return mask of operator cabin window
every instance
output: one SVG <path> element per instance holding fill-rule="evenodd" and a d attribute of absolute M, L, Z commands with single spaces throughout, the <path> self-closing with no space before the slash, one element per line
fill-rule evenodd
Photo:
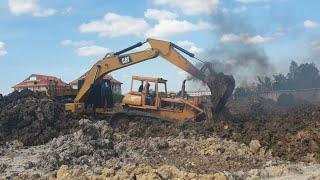
<path fill-rule="evenodd" d="M 132 83 L 132 89 L 130 89 L 134 92 L 139 92 L 139 89 L 142 83 L 141 81 L 137 80 L 133 80 Z M 143 86 L 144 88 L 144 83 Z"/>
<path fill-rule="evenodd" d="M 149 94 L 155 97 L 156 95 L 156 83 L 152 82 L 149 82 Z"/>
<path fill-rule="evenodd" d="M 158 83 L 158 92 L 160 97 L 167 97 L 166 87 L 164 83 Z"/>

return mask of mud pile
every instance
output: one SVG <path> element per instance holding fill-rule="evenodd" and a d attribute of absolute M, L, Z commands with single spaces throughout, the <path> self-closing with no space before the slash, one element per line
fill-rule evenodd
<path fill-rule="evenodd" d="M 320 163 L 320 106 L 314 105 L 299 106 L 299 108 L 282 108 L 275 102 L 270 100 L 266 100 L 262 98 L 255 98 L 248 101 L 244 100 L 236 103 L 229 103 L 228 107 L 231 112 L 225 111 L 214 119 L 204 122 L 187 122 L 182 124 L 176 123 L 156 123 L 156 118 L 150 121 L 136 117 L 129 117 L 127 118 L 130 123 L 122 127 L 122 131 L 126 133 L 131 137 L 161 137 L 162 140 L 171 137 L 177 139 L 182 136 L 188 139 L 205 139 L 210 138 L 216 135 L 223 139 L 232 140 L 236 142 L 243 143 L 249 146 L 253 140 L 258 140 L 262 148 L 266 151 L 271 153 L 273 157 L 277 157 L 284 160 L 299 162 L 299 161 Z M 189 155 L 183 154 L 177 156 L 184 157 Z"/>
<path fill-rule="evenodd" d="M 249 116 L 262 117 L 266 119 L 269 117 L 263 117 L 266 116 L 272 116 L 278 114 L 287 110 L 290 108 L 286 108 L 280 105 L 276 102 L 270 99 L 265 99 L 261 97 L 249 97 L 247 98 L 241 98 L 229 100 L 226 106 L 227 106 L 228 111 L 232 114 L 233 118 L 233 119 L 239 116 L 241 117 L 245 116 Z M 247 119 L 242 119 L 245 120 Z"/>
<path fill-rule="evenodd" d="M 253 107 L 255 111 L 247 113 L 237 114 L 236 117 L 225 119 L 222 121 L 212 121 L 210 125 L 215 133 L 216 133 L 221 137 L 231 139 L 238 142 L 242 142 L 248 144 L 254 139 L 259 140 L 262 146 L 272 151 L 273 156 L 278 157 L 285 160 L 296 161 L 315 162 L 320 163 L 320 106 L 308 106 L 283 111 L 273 110 L 277 107 L 270 108 L 269 111 L 259 111 L 259 108 Z"/>
<path fill-rule="evenodd" d="M 53 138 L 63 134 L 69 133 L 69 130 L 73 128 L 74 123 L 70 117 L 65 113 L 63 105 L 53 101 L 36 93 L 26 90 L 19 92 L 14 92 L 8 95 L 3 97 L 0 101 L 0 144 L 5 144 L 6 141 L 14 140 L 18 140 L 27 146 L 44 144 Z"/>
<path fill-rule="evenodd" d="M 311 103 L 305 100 L 299 99 L 294 97 L 292 94 L 288 93 L 283 93 L 285 94 L 282 94 L 278 97 L 277 102 L 278 105 L 283 107 L 292 108 L 296 108 L 300 106 L 307 106 L 311 104 Z"/>

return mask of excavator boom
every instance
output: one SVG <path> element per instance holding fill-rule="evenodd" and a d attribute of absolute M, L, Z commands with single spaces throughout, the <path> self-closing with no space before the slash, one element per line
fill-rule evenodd
<path fill-rule="evenodd" d="M 121 56 L 113 56 L 107 57 L 99 61 L 91 68 L 86 77 L 83 85 L 82 86 L 75 99 L 74 102 L 78 103 L 79 102 L 83 102 L 85 97 L 89 90 L 91 85 L 98 81 L 102 78 L 107 74 L 118 69 L 119 69 L 138 63 L 142 62 L 146 60 L 156 58 L 160 52 L 156 49 L 148 49 L 150 50 L 146 50 Z"/>
<path fill-rule="evenodd" d="M 121 55 L 121 53 L 127 51 L 131 50 L 131 48 L 128 48 L 122 51 L 115 53 L 116 54 L 105 58 L 99 61 L 90 69 L 83 85 L 76 97 L 74 102 L 83 102 L 84 99 L 89 90 L 91 85 L 103 77 L 107 74 L 113 71 L 145 61 L 151 59 L 158 57 L 159 55 L 168 61 L 173 64 L 197 78 L 201 80 L 204 80 L 204 75 L 186 59 L 173 48 L 172 47 L 172 43 L 166 41 L 151 39 L 147 39 L 147 41 L 150 45 L 151 49 L 125 55 Z M 137 44 L 132 47 L 137 47 L 138 45 L 142 46 L 142 42 Z"/>

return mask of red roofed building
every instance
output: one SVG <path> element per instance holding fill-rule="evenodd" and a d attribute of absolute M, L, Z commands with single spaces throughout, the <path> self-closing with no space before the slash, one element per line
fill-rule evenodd
<path fill-rule="evenodd" d="M 55 84 L 56 87 L 63 87 L 67 86 L 67 83 L 58 78 L 53 76 L 49 76 L 36 74 L 33 74 L 28 77 L 28 78 L 14 86 L 12 88 L 17 91 L 21 91 L 25 89 L 28 89 L 32 91 L 39 91 L 44 92 L 48 89 L 50 85 Z"/>
<path fill-rule="evenodd" d="M 110 81 L 112 85 L 112 89 L 113 93 L 117 94 L 121 94 L 122 92 L 121 87 L 122 83 L 119 81 L 115 79 L 110 75 L 106 75 L 105 74 L 104 79 L 110 80 Z M 78 89 L 78 84 L 79 80 L 84 80 L 87 75 L 87 73 L 83 74 L 82 76 L 77 79 L 73 80 L 70 84 L 71 85 L 73 89 Z"/>

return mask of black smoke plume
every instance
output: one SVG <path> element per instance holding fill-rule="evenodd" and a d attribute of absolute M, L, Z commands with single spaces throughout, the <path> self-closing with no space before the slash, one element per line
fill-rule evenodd
<path fill-rule="evenodd" d="M 252 25 L 250 25 L 250 21 L 245 18 L 241 17 L 237 14 L 218 12 L 212 16 L 212 22 L 219 27 L 213 31 L 217 38 L 216 45 L 211 49 L 204 53 L 205 59 L 213 62 L 215 67 L 215 71 L 233 75 L 236 81 L 236 85 L 247 85 L 250 83 L 255 81 L 257 76 L 263 76 L 270 75 L 274 69 L 273 65 L 271 64 L 267 55 L 263 47 L 259 44 L 245 43 L 240 41 L 236 42 L 222 42 L 221 37 L 226 34 L 234 34 L 240 36 L 245 34 L 249 36 L 253 36 L 260 35 Z"/>

